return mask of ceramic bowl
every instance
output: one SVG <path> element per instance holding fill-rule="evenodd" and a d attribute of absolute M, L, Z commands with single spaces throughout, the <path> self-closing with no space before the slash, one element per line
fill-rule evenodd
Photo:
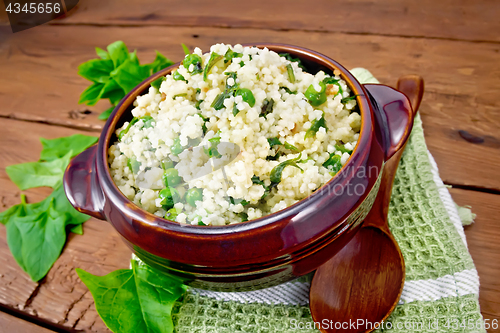
<path fill-rule="evenodd" d="M 384 163 L 399 149 L 410 133 L 413 122 L 410 104 L 405 95 L 388 86 L 373 84 L 361 84 L 339 63 L 317 52 L 294 46 L 278 44 L 252 44 L 261 48 L 265 47 L 278 53 L 285 52 L 301 59 L 308 71 L 315 74 L 319 69 L 331 74 L 336 69 L 356 96 L 362 120 L 359 140 L 350 158 L 339 173 L 326 184 L 305 199 L 285 209 L 255 220 L 226 226 L 205 226 L 187 225 L 163 219 L 140 208 L 123 195 L 112 180 L 107 160 L 108 148 L 116 139 L 115 130 L 132 118 L 131 111 L 135 97 L 145 93 L 154 80 L 175 70 L 180 62 L 153 75 L 133 89 L 117 106 L 103 128 L 98 144 L 89 148 L 73 159 L 67 169 L 64 178 L 64 187 L 70 203 L 80 211 L 100 219 L 109 221 L 137 256 L 146 263 L 167 273 L 181 277 L 191 286 L 214 290 L 229 291 L 258 289 L 275 285 L 301 276 L 313 271 L 337 253 L 356 233 L 372 205 L 378 190 L 381 171 Z"/>

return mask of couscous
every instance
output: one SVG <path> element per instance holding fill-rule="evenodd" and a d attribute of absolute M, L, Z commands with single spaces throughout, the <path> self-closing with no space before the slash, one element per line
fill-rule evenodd
<path fill-rule="evenodd" d="M 332 178 L 347 161 L 358 140 L 361 122 L 355 99 L 345 81 L 335 72 L 329 75 L 321 71 L 315 74 L 307 73 L 298 59 L 262 48 L 215 44 L 205 54 L 198 48 L 186 56 L 179 68 L 165 77 L 153 82 L 147 93 L 136 98 L 132 112 L 134 119 L 115 131 L 118 139 L 109 149 L 109 161 L 112 177 L 123 194 L 142 208 L 159 216 L 182 223 L 202 225 L 224 225 L 252 220 L 285 208 L 308 196 Z"/>

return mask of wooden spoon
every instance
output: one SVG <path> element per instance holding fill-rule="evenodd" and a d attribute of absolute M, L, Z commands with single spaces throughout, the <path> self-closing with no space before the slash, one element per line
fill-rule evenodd
<path fill-rule="evenodd" d="M 321 332 L 370 332 L 377 328 L 380 323 L 387 318 L 394 309 L 398 302 L 402 292 L 405 278 L 405 265 L 400 249 L 389 229 L 387 217 L 394 177 L 404 148 L 404 145 L 384 166 L 380 188 L 373 206 L 365 220 L 362 227 L 345 247 L 317 270 L 312 281 L 310 292 L 310 308 L 314 322 L 319 323 Z M 400 77 L 397 88 L 408 96 L 414 111 L 418 110 L 423 94 L 423 81 L 421 77 L 413 75 Z"/>

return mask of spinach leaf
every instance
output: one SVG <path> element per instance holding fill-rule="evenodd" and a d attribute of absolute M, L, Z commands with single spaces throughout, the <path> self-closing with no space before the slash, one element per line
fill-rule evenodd
<path fill-rule="evenodd" d="M 184 76 L 179 73 L 177 69 L 173 74 L 173 76 L 172 74 L 174 80 L 180 81 L 181 80 L 187 82 L 185 83 L 189 82 L 184 78 Z"/>
<path fill-rule="evenodd" d="M 346 148 L 344 147 L 346 146 L 340 145 L 335 144 L 335 149 L 343 153 L 346 153 L 351 154 L 352 152 L 353 151 Z"/>
<path fill-rule="evenodd" d="M 337 155 L 334 153 L 332 154 L 330 154 L 330 156 L 328 160 L 323 163 L 323 166 L 331 171 L 330 172 L 330 173 L 332 176 L 336 174 L 342 167 L 341 160 L 341 156 Z"/>
<path fill-rule="evenodd" d="M 169 276 L 145 265 L 140 265 L 133 260 L 131 269 L 121 269 L 104 276 L 95 276 L 78 268 L 76 270 L 80 278 L 89 289 L 93 296 L 97 311 L 108 328 L 115 333 L 133 333 L 137 332 L 160 333 L 170 333 L 174 330 L 171 314 L 175 301 L 185 293 L 187 289 L 180 280 Z"/>
<path fill-rule="evenodd" d="M 151 86 L 155 88 L 159 91 L 160 88 L 163 81 L 164 82 L 166 79 L 166 77 L 161 77 L 157 79 L 151 83 Z"/>
<path fill-rule="evenodd" d="M 90 146 L 94 144 L 98 141 L 98 137 L 89 136 L 80 134 L 77 134 L 66 137 L 63 137 L 54 139 L 50 139 L 40 138 L 41 144 L 42 142 L 43 149 L 40 155 L 40 160 L 51 161 L 64 156 L 70 151 L 73 153 L 71 157 L 78 155 Z"/>
<path fill-rule="evenodd" d="M 107 120 L 113 111 L 115 107 L 113 104 L 112 106 L 103 112 L 98 116 L 98 119 L 103 120 Z"/>
<path fill-rule="evenodd" d="M 118 84 L 124 91 L 129 92 L 150 75 L 150 70 L 148 66 L 142 66 L 135 64 L 132 60 L 126 59 L 121 65 L 111 72 L 111 76 Z"/>
<path fill-rule="evenodd" d="M 100 59 L 93 59 L 84 63 L 79 66 L 79 74 L 88 80 L 92 81 L 92 85 L 87 88 L 80 96 L 79 103 L 83 103 L 89 105 L 94 105 L 101 99 L 108 99 L 112 105 L 116 105 L 126 94 L 141 82 L 152 74 L 166 67 L 170 66 L 173 62 L 168 59 L 156 50 L 156 59 L 150 64 L 140 65 L 136 50 L 130 54 L 127 47 L 121 40 L 108 45 L 107 51 L 96 47 L 96 52 Z M 104 120 L 108 118 L 115 106 L 100 114 L 99 119 Z"/>
<path fill-rule="evenodd" d="M 278 54 L 282 57 L 283 57 L 292 62 L 296 62 L 300 68 L 304 71 L 307 71 L 305 67 L 303 65 L 300 59 L 299 58 L 295 58 L 288 53 L 282 53 Z"/>
<path fill-rule="evenodd" d="M 341 103 L 347 103 L 348 101 L 355 100 L 358 95 L 352 95 L 354 96 L 349 96 L 341 99 Z"/>
<path fill-rule="evenodd" d="M 125 91 L 120 86 L 115 79 L 111 79 L 105 83 L 104 87 L 102 87 L 99 97 L 99 99 L 109 99 L 110 103 L 114 105 L 116 105 L 125 95 Z"/>
<path fill-rule="evenodd" d="M 35 215 L 29 215 L 20 217 L 7 224 L 8 244 L 10 249 L 15 248 L 16 250 L 13 254 L 16 260 L 23 269 L 29 274 L 33 281 L 37 281 L 41 279 L 46 275 L 50 268 L 59 256 L 66 240 L 66 232 L 65 230 L 67 218 L 66 214 L 61 214 L 54 209 L 54 200 L 52 199 L 47 210 L 42 211 Z"/>
<path fill-rule="evenodd" d="M 241 89 L 237 89 L 235 93 L 235 96 L 242 96 L 243 101 L 249 104 L 250 107 L 253 107 L 255 104 L 255 98 L 251 90 L 246 88 L 239 88 Z"/>
<path fill-rule="evenodd" d="M 277 145 L 283 145 L 277 137 L 272 137 L 274 138 L 268 138 L 267 140 L 270 146 L 270 148 L 272 148 Z"/>
<path fill-rule="evenodd" d="M 173 65 L 173 61 L 167 58 L 159 52 L 157 50 L 155 59 L 151 64 L 145 65 L 145 66 L 151 70 L 151 73 L 155 73 L 159 71 L 172 65 Z"/>
<path fill-rule="evenodd" d="M 106 60 L 111 59 L 109 53 L 106 51 L 98 47 L 95 48 L 96 52 L 96 53 L 101 59 Z"/>
<path fill-rule="evenodd" d="M 207 80 L 207 76 L 210 72 L 213 67 L 218 61 L 222 60 L 224 56 L 222 56 L 214 52 L 212 52 L 209 59 L 208 63 L 205 67 L 203 74 L 203 80 L 205 81 Z"/>
<path fill-rule="evenodd" d="M 224 109 L 224 101 L 231 96 L 232 96 L 232 92 L 228 92 L 226 91 L 221 93 L 220 93 L 214 100 L 211 105 L 215 110 L 221 110 L 223 107 Z"/>
<path fill-rule="evenodd" d="M 190 50 L 189 49 L 183 42 L 181 45 L 181 47 L 182 47 L 185 54 L 185 55 L 189 55 L 190 54 Z"/>
<path fill-rule="evenodd" d="M 45 162 L 31 162 L 7 166 L 5 169 L 9 177 L 22 191 L 30 188 L 46 186 L 55 188 L 62 184 L 63 175 L 73 153 L 70 150 L 67 154 L 60 158 Z"/>
<path fill-rule="evenodd" d="M 285 142 L 284 146 L 286 149 L 298 152 L 299 150 L 298 148 L 291 144 L 287 142 Z"/>
<path fill-rule="evenodd" d="M 140 118 L 134 117 L 129 123 L 125 129 L 121 130 L 118 136 L 118 139 L 121 140 L 122 140 L 125 135 L 127 134 L 130 129 L 139 119 Z"/>
<path fill-rule="evenodd" d="M 326 132 L 328 129 L 324 118 L 324 114 L 320 119 L 316 119 L 312 121 L 311 127 L 307 130 L 305 135 L 305 139 L 313 137 L 321 127 L 325 128 Z"/>
<path fill-rule="evenodd" d="M 91 81 L 95 82 L 104 83 L 110 79 L 110 72 L 114 70 L 113 60 L 94 59 L 89 61 L 88 61 L 79 65 L 78 70 L 78 74 L 83 77 Z"/>
<path fill-rule="evenodd" d="M 85 103 L 86 104 L 91 106 L 96 104 L 99 100 L 101 95 L 101 91 L 104 87 L 104 83 L 100 83 L 94 82 L 91 86 L 87 87 L 81 95 L 78 103 L 81 104 Z"/>
<path fill-rule="evenodd" d="M 128 48 L 127 47 L 123 41 L 117 41 L 115 42 L 110 44 L 107 48 L 110 57 L 113 62 L 115 68 L 119 67 L 119 66 L 129 58 Z"/>
<path fill-rule="evenodd" d="M 231 61 L 232 61 L 233 58 L 240 58 L 244 55 L 242 53 L 234 52 L 233 50 L 229 49 L 228 49 L 225 54 L 224 57 L 225 60 L 224 61 L 225 64 Z"/>
<path fill-rule="evenodd" d="M 298 93 L 295 91 L 291 91 L 288 87 L 282 86 L 280 86 L 279 89 L 282 89 L 289 94 L 294 94 L 294 95 Z"/>
<path fill-rule="evenodd" d="M 267 114 L 271 113 L 273 109 L 274 105 L 274 101 L 273 99 L 267 100 L 269 99 L 265 99 L 263 102 L 261 109 L 261 112 L 259 116 L 266 118 Z"/>
<path fill-rule="evenodd" d="M 296 158 L 282 162 L 273 168 L 271 172 L 270 177 L 271 182 L 276 184 L 280 182 L 281 182 L 282 174 L 283 170 L 288 166 L 293 166 L 299 169 L 303 172 L 303 169 L 296 163 L 300 161 L 301 155 L 302 154 L 298 154 L 300 155 Z"/>
<path fill-rule="evenodd" d="M 295 77 L 292 65 L 291 64 L 287 64 L 286 69 L 287 67 L 287 72 L 289 80 L 291 83 L 295 83 Z"/>
<path fill-rule="evenodd" d="M 185 58 L 182 63 L 183 63 L 183 66 L 187 69 L 189 73 L 193 75 L 198 74 L 203 72 L 202 65 L 202 59 L 199 55 L 195 54 L 190 54 L 185 57 Z M 189 69 L 191 65 L 193 65 L 193 69 L 191 70 Z"/>
<path fill-rule="evenodd" d="M 21 197 L 22 202 L 8 209 L 0 214 L 0 221 L 7 226 L 7 241 L 12 254 L 21 268 L 29 274 L 33 281 L 37 281 L 44 277 L 59 255 L 66 239 L 66 227 L 70 225 L 72 230 L 81 231 L 79 225 L 89 219 L 87 215 L 80 213 L 73 208 L 67 199 L 62 186 L 58 186 L 49 197 L 38 203 L 26 204 L 25 195 Z"/>

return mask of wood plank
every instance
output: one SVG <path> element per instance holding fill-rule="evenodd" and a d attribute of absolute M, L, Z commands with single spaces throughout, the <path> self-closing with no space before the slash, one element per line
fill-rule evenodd
<path fill-rule="evenodd" d="M 18 333 L 49 333 L 54 331 L 47 329 L 32 323 L 0 311 L 0 333 L 11 333 L 13 332 Z"/>
<path fill-rule="evenodd" d="M 27 274 L 18 267 L 7 246 L 5 228 L 0 226 L 0 304 L 19 310 L 43 320 L 71 328 L 80 329 L 90 332 L 103 332 L 108 331 L 95 309 L 92 297 L 75 272 L 75 268 L 79 267 L 94 274 L 103 275 L 117 269 L 128 267 L 131 253 L 111 225 L 103 221 L 92 219 L 84 224 L 84 236 L 71 234 L 61 256 L 56 262 L 44 280 L 39 284 L 32 282 Z M 39 137 L 52 138 L 74 134 L 79 132 L 66 128 L 0 118 L 0 126 L 4 129 L 0 138 L 0 210 L 2 211 L 14 204 L 19 203 L 20 192 L 5 173 L 5 167 L 10 164 L 34 161 L 38 159 L 41 148 Z M 24 190 L 29 202 L 35 202 L 43 199 L 50 192 L 48 188 Z"/>
<path fill-rule="evenodd" d="M 470 205 L 473 211 L 477 216 L 475 221 L 472 225 L 465 227 L 465 232 L 470 252 L 476 266 L 480 279 L 480 293 L 479 297 L 481 310 L 485 317 L 493 318 L 500 318 L 500 281 L 498 277 L 500 270 L 500 225 L 498 218 L 500 211 L 500 195 L 498 195 L 458 189 L 451 189 L 451 195 L 458 205 Z"/>
<path fill-rule="evenodd" d="M 243 28 L 324 32 L 343 32 L 360 34 L 442 38 L 447 39 L 474 40 L 500 42 L 500 23 L 498 19 L 500 15 L 500 4 L 494 1 L 482 0 L 476 1 L 458 0 L 449 0 L 435 1 L 431 0 L 413 1 L 385 0 L 359 0 L 345 1 L 340 4 L 325 0 L 318 0 L 312 4 L 308 2 L 283 0 L 271 2 L 264 0 L 242 2 L 226 1 L 170 1 L 148 0 L 144 1 L 120 0 L 109 1 L 87 0 L 71 11 L 66 19 L 53 21 L 57 24 L 139 25 L 204 27 Z"/>
<path fill-rule="evenodd" d="M 104 47 L 109 43 L 121 38 L 132 48 L 138 49 L 139 57 L 145 62 L 151 61 L 156 48 L 174 60 L 182 59 L 183 53 L 179 43 L 183 42 L 192 47 L 196 45 L 206 50 L 208 46 L 221 41 L 229 43 L 250 42 L 261 40 L 297 44 L 322 52 L 341 62 L 348 68 L 361 66 L 369 69 L 384 83 L 393 84 L 401 74 L 417 73 L 424 77 L 426 84 L 426 91 L 421 109 L 428 145 L 440 166 L 443 179 L 448 183 L 481 187 L 500 190 L 500 178 L 489 176 L 498 173 L 500 166 L 500 101 L 495 93 L 500 90 L 500 45 L 482 44 L 454 41 L 412 39 L 395 37 L 350 35 L 339 33 L 314 33 L 240 29 L 147 27 L 110 27 L 104 28 L 83 26 L 43 26 L 10 36 L 5 44 L 0 44 L 0 108 L 0 116 L 31 119 L 98 131 L 104 122 L 97 120 L 97 114 L 108 107 L 107 102 L 102 101 L 95 107 L 77 105 L 79 94 L 87 87 L 87 81 L 77 75 L 77 65 L 95 56 L 94 46 Z M 485 140 L 480 144 L 468 142 L 458 133 L 463 130 Z M 463 163 L 464 152 L 468 152 L 468 163 Z M 74 111 L 93 110 L 89 115 Z M 479 162 L 482 166 L 479 171 L 476 166 Z"/>

